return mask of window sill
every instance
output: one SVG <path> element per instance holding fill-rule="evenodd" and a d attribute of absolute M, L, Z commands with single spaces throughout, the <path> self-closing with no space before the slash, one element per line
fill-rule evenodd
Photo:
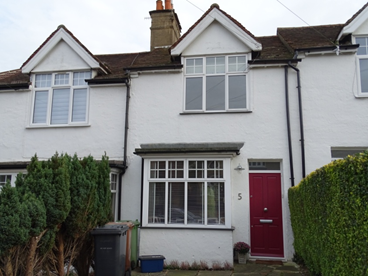
<path fill-rule="evenodd" d="M 252 111 L 247 110 L 243 110 L 241 111 L 218 111 L 214 112 L 202 111 L 195 111 L 191 112 L 189 111 L 180 113 L 180 115 L 202 115 L 219 114 L 237 114 L 252 113 Z M 368 98 L 368 95 L 367 96 Z"/>
<path fill-rule="evenodd" d="M 209 226 L 203 227 L 189 227 L 179 226 L 175 227 L 171 226 L 142 226 L 139 228 L 144 229 L 160 229 L 160 230 L 164 229 L 171 230 L 206 230 L 204 231 L 211 230 L 209 231 L 214 230 L 219 231 L 217 230 L 224 231 L 234 231 L 235 229 L 235 227 L 228 228 L 222 227 L 207 227 Z"/>
<path fill-rule="evenodd" d="M 85 127 L 89 127 L 92 125 L 88 124 L 74 124 L 72 125 L 30 125 L 25 128 L 28 129 L 36 129 L 53 128 L 68 128 Z"/>
<path fill-rule="evenodd" d="M 358 98 L 368 98 L 368 94 L 366 91 L 365 93 L 361 93 L 355 94 L 355 97 Z"/>

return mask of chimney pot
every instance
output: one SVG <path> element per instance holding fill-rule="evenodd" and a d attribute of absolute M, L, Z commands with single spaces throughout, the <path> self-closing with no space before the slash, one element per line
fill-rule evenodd
<path fill-rule="evenodd" d="M 156 10 L 163 10 L 163 7 L 162 0 L 157 0 L 156 3 Z"/>
<path fill-rule="evenodd" d="M 171 0 L 165 0 L 165 10 L 172 10 L 172 5 Z"/>

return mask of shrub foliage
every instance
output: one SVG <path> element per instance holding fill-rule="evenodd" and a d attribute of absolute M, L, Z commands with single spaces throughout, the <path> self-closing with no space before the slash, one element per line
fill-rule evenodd
<path fill-rule="evenodd" d="M 289 189 L 289 204 L 291 216 L 291 222 L 294 234 L 294 247 L 297 254 L 302 257 L 306 265 L 312 273 L 326 275 L 368 275 L 368 151 L 354 156 L 349 156 L 343 160 L 337 160 L 311 173 L 296 186 Z"/>
<path fill-rule="evenodd" d="M 109 175 L 110 170 L 107 156 L 103 156 L 101 161 L 97 161 L 91 156 L 79 159 L 76 154 L 72 157 L 68 155 L 60 155 L 56 154 L 46 161 L 39 161 L 37 155 L 33 157 L 25 175 L 19 174 L 16 180 L 16 187 L 11 187 L 9 183 L 5 185 L 0 194 L 0 275 L 37 275 L 41 271 L 51 274 L 64 275 L 66 266 L 67 275 L 71 264 L 75 264 L 79 275 L 88 275 L 88 271 L 91 261 L 93 249 L 90 231 L 97 226 L 107 223 L 111 216 L 111 201 Z"/>

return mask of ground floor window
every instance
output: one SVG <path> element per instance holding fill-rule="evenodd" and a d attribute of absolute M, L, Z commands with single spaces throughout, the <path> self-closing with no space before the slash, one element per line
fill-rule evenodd
<path fill-rule="evenodd" d="M 117 217 L 118 199 L 117 197 L 118 185 L 118 178 L 119 174 L 116 172 L 111 172 L 110 175 L 110 180 L 111 198 L 111 209 L 114 220 L 115 222 L 118 218 Z"/>
<path fill-rule="evenodd" d="M 230 159 L 223 158 L 209 159 L 189 158 L 183 159 L 179 159 L 156 160 L 145 160 L 144 204 L 144 221 L 146 225 L 176 227 L 210 227 L 216 226 L 223 227 L 230 226 L 230 176 L 229 169 Z"/>

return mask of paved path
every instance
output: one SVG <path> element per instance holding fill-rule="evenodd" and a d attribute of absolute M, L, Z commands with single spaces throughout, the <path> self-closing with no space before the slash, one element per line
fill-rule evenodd
<path fill-rule="evenodd" d="M 255 275 L 270 276 L 292 276 L 303 275 L 296 264 L 292 262 L 281 264 L 257 264 L 253 262 L 249 262 L 246 264 L 234 264 L 234 270 L 230 271 L 221 271 L 189 270 L 168 270 L 164 269 L 162 272 L 152 273 L 142 273 L 138 270 L 132 272 L 132 276 L 245 276 L 250 275 L 257 276 Z"/>

